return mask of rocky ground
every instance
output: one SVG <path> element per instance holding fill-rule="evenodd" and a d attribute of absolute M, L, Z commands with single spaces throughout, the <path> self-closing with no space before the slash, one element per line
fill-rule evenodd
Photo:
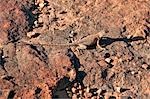
<path fill-rule="evenodd" d="M 54 98 L 90 99 L 150 99 L 150 0 L 0 0 L 0 74 L 0 99 L 48 99 Z M 53 46 L 45 46 L 40 43 L 53 44 L 63 44 L 70 43 L 101 31 L 105 31 L 104 36 L 100 39 L 99 44 L 104 49 L 102 50 L 98 48 L 95 44 L 84 50 L 76 50 L 75 47 Z M 34 43 L 28 44 L 19 41 L 25 38 L 33 39 Z"/>

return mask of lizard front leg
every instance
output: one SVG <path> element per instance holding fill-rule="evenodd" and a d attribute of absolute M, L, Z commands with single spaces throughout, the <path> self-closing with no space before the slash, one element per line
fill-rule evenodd
<path fill-rule="evenodd" d="M 77 51 L 76 55 L 79 56 L 77 55 L 81 55 L 81 51 L 87 49 L 87 46 L 83 44 L 78 44 L 78 46 L 74 49 Z M 83 53 L 83 52 L 82 51 L 82 53 Z"/>

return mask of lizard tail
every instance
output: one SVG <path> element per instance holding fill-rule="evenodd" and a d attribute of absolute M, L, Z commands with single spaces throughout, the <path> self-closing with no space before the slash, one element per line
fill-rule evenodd
<path fill-rule="evenodd" d="M 37 45 L 50 46 L 77 46 L 79 44 L 68 43 L 66 44 L 35 44 Z"/>
<path fill-rule="evenodd" d="M 49 46 L 78 46 L 78 44 L 71 43 L 63 44 L 45 44 L 35 43 L 37 44 L 33 43 L 25 42 L 22 41 L 22 43 L 29 45 L 28 44 L 36 45 Z"/>

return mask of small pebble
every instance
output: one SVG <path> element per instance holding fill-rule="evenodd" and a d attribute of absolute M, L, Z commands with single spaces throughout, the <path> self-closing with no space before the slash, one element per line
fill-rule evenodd
<path fill-rule="evenodd" d="M 38 27 L 38 21 L 34 21 L 34 26 L 37 27 Z"/>
<path fill-rule="evenodd" d="M 76 92 L 76 88 L 72 87 L 74 88 L 71 89 L 74 94 Z"/>
<path fill-rule="evenodd" d="M 74 83 L 74 87 L 76 87 L 77 89 L 78 83 Z"/>
<path fill-rule="evenodd" d="M 131 71 L 131 75 L 132 73 L 134 76 L 135 72 L 136 71 Z"/>
<path fill-rule="evenodd" d="M 31 38 L 31 37 L 37 33 L 34 32 L 28 32 L 27 35 L 27 37 Z"/>
<path fill-rule="evenodd" d="M 107 58 L 104 60 L 108 63 L 111 63 L 111 60 L 113 59 Z"/>
<path fill-rule="evenodd" d="M 6 56 L 2 56 L 3 60 L 5 57 Z"/>
<path fill-rule="evenodd" d="M 41 10 L 45 5 L 44 1 L 42 2 L 41 3 L 40 1 L 39 6 Z"/>
<path fill-rule="evenodd" d="M 82 95 L 82 90 L 79 90 L 79 94 Z"/>
<path fill-rule="evenodd" d="M 78 88 L 79 89 L 81 89 L 82 88 L 80 84 Z"/>
<path fill-rule="evenodd" d="M 98 95 L 101 93 L 102 89 L 101 88 L 96 91 Z"/>
<path fill-rule="evenodd" d="M 73 94 L 72 99 L 77 99 L 77 95 L 75 94 Z"/>
<path fill-rule="evenodd" d="M 43 17 L 41 15 L 38 19 L 38 22 L 41 23 L 43 22 Z"/>
<path fill-rule="evenodd" d="M 69 80 L 72 81 L 76 78 L 76 70 L 75 69 L 71 69 L 68 73 L 68 74 L 70 78 Z"/>
<path fill-rule="evenodd" d="M 86 91 L 87 92 L 91 91 L 90 90 L 89 86 L 87 86 Z"/>
<path fill-rule="evenodd" d="M 143 64 L 142 67 L 143 69 L 147 69 L 148 67 L 148 65 L 147 64 Z"/>
<path fill-rule="evenodd" d="M 71 31 L 69 35 L 70 38 L 73 38 L 74 36 L 74 31 Z"/>
<path fill-rule="evenodd" d="M 120 89 L 122 89 L 120 87 L 116 87 L 116 91 L 120 93 Z"/>

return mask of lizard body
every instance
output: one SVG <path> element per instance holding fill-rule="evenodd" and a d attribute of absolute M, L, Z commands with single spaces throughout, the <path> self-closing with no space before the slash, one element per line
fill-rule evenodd
<path fill-rule="evenodd" d="M 103 31 L 101 31 L 95 34 L 89 35 L 81 39 L 82 40 L 74 41 L 73 43 L 61 44 L 56 44 L 42 43 L 38 43 L 37 44 L 36 40 L 32 39 L 22 39 L 21 42 L 28 44 L 32 44 L 36 45 L 40 44 L 46 46 L 80 46 L 77 48 L 82 49 L 86 49 L 88 45 L 92 45 L 93 43 L 97 42 L 97 46 L 100 47 L 100 45 L 98 43 L 100 38 L 103 37 L 103 36 L 105 32 Z M 35 41 L 36 43 L 34 43 Z"/>

